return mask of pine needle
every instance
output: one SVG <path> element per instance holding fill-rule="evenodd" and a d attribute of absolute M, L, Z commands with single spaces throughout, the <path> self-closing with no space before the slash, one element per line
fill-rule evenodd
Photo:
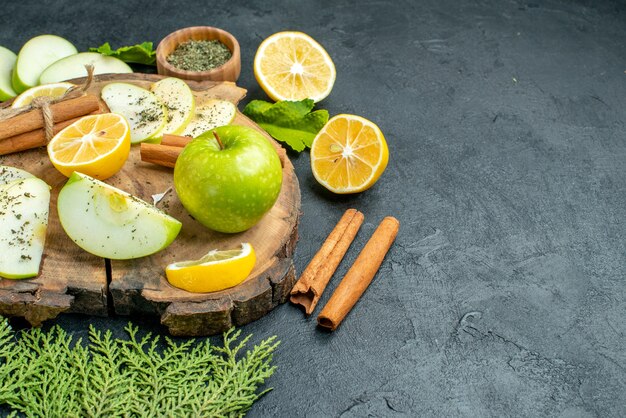
<path fill-rule="evenodd" d="M 128 339 L 114 339 L 110 331 L 102 332 L 90 327 L 88 342 L 76 341 L 57 325 L 46 332 L 39 329 L 31 329 L 20 333 L 19 338 L 4 318 L 0 317 L 0 404 L 11 409 L 11 416 L 42 417 L 218 417 L 243 417 L 256 401 L 271 389 L 258 390 L 276 370 L 271 364 L 273 354 L 279 343 L 274 335 L 243 353 L 251 336 L 239 339 L 241 332 L 231 329 L 223 334 L 224 347 L 212 346 L 208 340 L 200 341 L 188 340 L 178 343 L 168 338 L 162 344 L 159 337 L 148 334 L 140 338 L 137 329 L 130 324 L 125 328 Z"/>

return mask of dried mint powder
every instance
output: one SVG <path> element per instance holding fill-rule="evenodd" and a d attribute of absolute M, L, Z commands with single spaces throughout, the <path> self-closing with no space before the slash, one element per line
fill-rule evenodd
<path fill-rule="evenodd" d="M 189 40 L 178 45 L 174 51 L 167 57 L 167 61 L 175 67 L 182 70 L 191 71 L 206 71 L 220 66 L 227 62 L 231 57 L 232 53 L 224 44 L 217 40 Z"/>

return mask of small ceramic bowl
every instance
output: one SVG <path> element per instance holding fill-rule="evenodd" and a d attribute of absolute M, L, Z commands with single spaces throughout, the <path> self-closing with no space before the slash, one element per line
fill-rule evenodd
<path fill-rule="evenodd" d="M 201 81 L 207 80 L 218 81 L 230 81 L 235 82 L 240 75 L 241 67 L 240 47 L 238 42 L 233 35 L 221 29 L 207 26 L 199 26 L 195 27 L 190 27 L 178 30 L 170 34 L 161 41 L 158 46 L 156 52 L 157 74 L 175 77 L 188 80 Z M 218 40 L 231 50 L 232 56 L 226 63 L 219 67 L 205 71 L 188 71 L 176 68 L 167 61 L 167 57 L 172 53 L 179 44 L 193 39 L 194 40 Z"/>

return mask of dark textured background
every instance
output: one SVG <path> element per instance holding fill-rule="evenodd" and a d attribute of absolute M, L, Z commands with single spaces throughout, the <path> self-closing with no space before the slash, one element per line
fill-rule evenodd
<path fill-rule="evenodd" d="M 196 24 L 223 27 L 239 39 L 242 49 L 242 74 L 238 84 L 250 90 L 246 100 L 265 97 L 253 77 L 252 60 L 259 42 L 271 33 L 288 29 L 304 31 L 322 43 L 335 61 L 338 75 L 333 93 L 320 105 L 332 114 L 355 113 L 377 122 L 388 139 L 391 162 L 374 189 L 353 197 L 332 196 L 316 184 L 310 172 L 308 153 L 292 156 L 301 185 L 303 214 L 295 262 L 300 272 L 346 208 L 355 207 L 365 212 L 366 222 L 322 301 L 323 305 L 381 218 L 392 214 L 402 221 L 400 235 L 367 293 L 335 334 L 322 332 L 296 308 L 285 304 L 264 318 L 243 328 L 258 340 L 276 333 L 283 342 L 274 360 L 279 369 L 269 383 L 275 389 L 254 406 L 249 416 L 509 416 L 626 417 L 626 224 L 626 5 L 622 2 L 454 0 L 411 2 L 294 2 L 135 2 L 103 0 L 89 4 L 70 1 L 3 1 L 0 17 L 0 43 L 16 52 L 29 37 L 51 32 L 68 38 L 82 50 L 109 40 L 114 47 L 151 40 L 156 42 L 175 29 Z M 89 322 L 120 332 L 128 318 L 103 319 L 61 315 L 57 323 L 84 337 Z M 164 332 L 155 320 L 135 319 L 147 329 Z"/>

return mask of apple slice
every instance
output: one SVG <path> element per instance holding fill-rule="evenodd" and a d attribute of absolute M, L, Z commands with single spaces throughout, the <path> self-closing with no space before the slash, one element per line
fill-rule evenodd
<path fill-rule="evenodd" d="M 209 99 L 208 101 L 196 107 L 194 116 L 181 135 L 186 136 L 196 137 L 205 132 L 220 126 L 229 125 L 234 119 L 236 115 L 236 106 L 232 103 L 228 101 L 217 99 Z"/>
<path fill-rule="evenodd" d="M 44 181 L 26 173 L 30 177 L 18 179 L 8 182 L 14 175 L 21 175 L 22 170 L 13 171 L 2 166 L 0 193 L 0 255 L 0 277 L 12 279 L 20 279 L 33 277 L 38 274 L 44 247 L 48 218 L 50 195 L 50 188 Z"/>
<path fill-rule="evenodd" d="M 12 86 L 11 77 L 12 71 L 16 61 L 17 57 L 13 52 L 6 48 L 0 46 L 0 101 L 4 101 L 15 97 L 17 94 Z"/>
<path fill-rule="evenodd" d="M 0 165 L 0 185 L 4 185 L 12 182 L 18 180 L 36 177 L 24 170 L 9 166 Z"/>
<path fill-rule="evenodd" d="M 45 84 L 54 83 L 75 78 L 86 77 L 87 73 L 85 66 L 89 64 L 94 66 L 94 75 L 109 73 L 133 73 L 132 69 L 124 62 L 117 58 L 103 55 L 95 52 L 84 52 L 66 57 L 53 63 L 43 70 L 39 79 L 40 84 Z"/>
<path fill-rule="evenodd" d="M 57 203 L 60 222 L 66 233 L 78 246 L 97 256 L 113 259 L 131 259 L 150 255 L 167 247 L 178 236 L 182 223 L 157 208 L 119 189 L 75 171 L 60 192 Z"/>
<path fill-rule="evenodd" d="M 150 89 L 165 105 L 168 111 L 168 116 L 166 125 L 163 130 L 163 134 L 180 134 L 193 118 L 195 107 L 195 99 L 193 93 L 187 84 L 183 81 L 177 78 L 169 77 L 153 84 Z"/>
<path fill-rule="evenodd" d="M 14 70 L 12 76 L 12 85 L 16 92 L 20 93 L 39 84 L 39 80 L 42 73 L 49 65 L 65 57 L 76 54 L 77 51 L 73 44 L 61 37 L 53 35 L 42 35 L 33 38 L 26 42 L 19 52 Z"/>
<path fill-rule="evenodd" d="M 131 143 L 137 143 L 160 136 L 167 123 L 168 115 L 167 109 L 163 103 L 156 95 L 145 89 L 128 83 L 110 83 L 102 89 L 101 96 L 109 108 L 111 112 L 119 114 L 125 117 L 129 122 L 131 129 Z"/>

